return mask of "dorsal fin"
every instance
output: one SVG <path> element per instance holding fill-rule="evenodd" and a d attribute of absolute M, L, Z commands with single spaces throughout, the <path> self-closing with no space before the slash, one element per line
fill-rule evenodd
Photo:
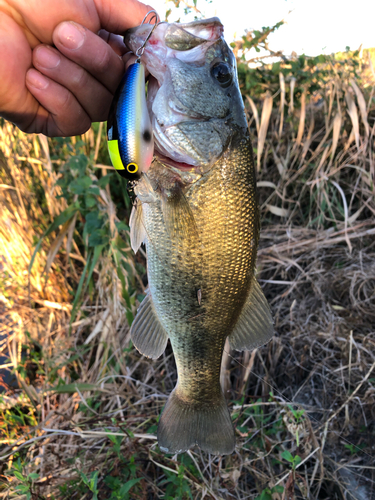
<path fill-rule="evenodd" d="M 229 335 L 228 339 L 231 347 L 236 350 L 241 351 L 246 350 L 250 350 L 263 345 L 269 341 L 274 334 L 273 321 L 269 305 L 258 282 L 254 276 L 250 293 L 245 303 L 233 332 Z"/>
<path fill-rule="evenodd" d="M 130 330 L 131 338 L 134 345 L 141 354 L 153 359 L 157 359 L 164 351 L 167 345 L 168 337 L 157 316 L 150 292 L 149 290 L 138 310 Z"/>

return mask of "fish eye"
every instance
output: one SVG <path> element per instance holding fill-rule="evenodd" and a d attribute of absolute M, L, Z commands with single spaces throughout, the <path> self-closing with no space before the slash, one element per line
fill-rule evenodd
<path fill-rule="evenodd" d="M 219 62 L 213 66 L 211 70 L 211 74 L 219 83 L 223 88 L 226 88 L 231 84 L 232 80 L 232 75 L 230 69 L 228 65 L 222 62 Z"/>
<path fill-rule="evenodd" d="M 132 174 L 136 173 L 138 170 L 138 165 L 134 163 L 129 163 L 126 168 L 129 173 Z"/>

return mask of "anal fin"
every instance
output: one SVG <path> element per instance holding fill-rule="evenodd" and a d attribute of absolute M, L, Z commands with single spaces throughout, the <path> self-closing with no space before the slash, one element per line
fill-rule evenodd
<path fill-rule="evenodd" d="M 153 359 L 157 359 L 164 351 L 167 345 L 168 337 L 157 316 L 150 292 L 148 293 L 142 302 L 138 310 L 130 330 L 131 338 L 134 345 L 141 354 Z"/>
<path fill-rule="evenodd" d="M 258 282 L 254 276 L 250 293 L 244 305 L 233 332 L 229 335 L 228 339 L 231 347 L 236 350 L 241 351 L 246 350 L 250 350 L 263 345 L 270 340 L 274 333 L 273 321 L 269 305 Z"/>

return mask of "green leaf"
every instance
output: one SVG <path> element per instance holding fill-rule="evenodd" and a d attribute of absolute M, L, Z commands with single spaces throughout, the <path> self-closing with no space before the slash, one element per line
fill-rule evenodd
<path fill-rule="evenodd" d="M 85 204 L 87 208 L 90 208 L 96 205 L 97 203 L 97 201 L 95 197 L 91 195 L 86 195 L 85 198 Z"/>
<path fill-rule="evenodd" d="M 95 230 L 89 235 L 88 244 L 89 247 L 93 247 L 104 246 L 109 242 L 109 238 L 108 236 L 103 229 L 98 229 L 100 230 Z"/>
<path fill-rule="evenodd" d="M 28 500 L 30 497 L 30 489 L 28 485 L 17 485 L 15 489 L 23 494 L 26 494 Z"/>
<path fill-rule="evenodd" d="M 92 263 L 88 274 L 87 281 L 90 281 L 93 271 L 98 260 L 101 254 L 104 247 L 104 245 L 100 245 L 95 248 Z"/>
<path fill-rule="evenodd" d="M 88 193 L 95 195 L 100 195 L 100 191 L 98 187 L 93 185 L 90 185 L 92 186 L 88 189 Z"/>
<path fill-rule="evenodd" d="M 284 450 L 281 455 L 281 457 L 288 461 L 288 462 L 293 463 L 293 456 L 288 450 Z"/>
<path fill-rule="evenodd" d="M 109 174 L 104 176 L 99 180 L 98 184 L 102 190 L 103 189 L 109 184 L 109 183 L 112 177 L 112 174 Z"/>
<path fill-rule="evenodd" d="M 85 173 L 88 163 L 88 158 L 83 154 L 79 154 L 79 155 L 71 157 L 67 163 L 66 165 L 68 166 L 70 170 L 72 170 L 74 174 L 75 172 L 79 175 L 83 175 Z"/>
<path fill-rule="evenodd" d="M 127 310 L 126 312 L 126 316 L 128 323 L 128 324 L 130 327 L 134 319 L 134 317 L 131 311 Z"/>
<path fill-rule="evenodd" d="M 89 482 L 87 477 L 85 473 L 81 471 L 80 470 L 80 474 L 82 479 L 84 483 L 88 486 Z"/>
<path fill-rule="evenodd" d="M 23 475 L 23 474 L 15 470 L 12 470 L 12 474 L 18 479 L 21 481 L 25 481 L 26 479 Z"/>
<path fill-rule="evenodd" d="M 272 500 L 272 496 L 271 492 L 269 488 L 267 488 L 263 490 L 260 495 L 255 498 L 255 500 Z"/>
<path fill-rule="evenodd" d="M 261 493 L 260 500 L 272 500 L 272 495 L 269 491 L 265 490 Z"/>
<path fill-rule="evenodd" d="M 11 415 L 11 417 L 9 417 L 13 420 L 11 421 L 17 422 L 22 425 L 24 424 L 24 421 L 20 416 L 16 415 Z"/>
<path fill-rule="evenodd" d="M 88 176 L 83 176 L 85 177 L 81 177 L 74 180 L 70 183 L 69 188 L 70 192 L 74 194 L 81 194 L 88 190 L 88 189 L 92 184 L 93 183 L 92 179 Z"/>
<path fill-rule="evenodd" d="M 142 478 L 135 478 L 137 479 L 132 479 L 126 482 L 121 488 L 119 492 L 120 495 L 124 495 L 128 493 L 132 487 L 140 481 L 141 481 Z"/>
<path fill-rule="evenodd" d="M 92 473 L 90 480 L 90 489 L 93 493 L 94 492 L 97 490 L 97 483 L 98 479 L 99 471 L 96 471 Z"/>
<path fill-rule="evenodd" d="M 101 215 L 99 211 L 91 211 L 93 212 L 89 212 L 86 216 L 85 229 L 84 229 L 87 234 L 91 234 L 94 230 L 100 228 L 103 224 Z"/>
<path fill-rule="evenodd" d="M 123 230 L 128 231 L 130 230 L 129 226 L 122 221 L 118 222 L 115 222 L 116 227 L 118 231 L 122 231 Z"/>
<path fill-rule="evenodd" d="M 248 428 L 241 426 L 237 426 L 237 428 L 240 432 L 244 433 L 248 432 Z"/>
<path fill-rule="evenodd" d="M 131 307 L 130 300 L 126 285 L 125 277 L 120 266 L 117 266 L 117 273 L 121 283 L 122 287 L 122 295 L 126 302 L 128 307 L 130 308 Z"/>

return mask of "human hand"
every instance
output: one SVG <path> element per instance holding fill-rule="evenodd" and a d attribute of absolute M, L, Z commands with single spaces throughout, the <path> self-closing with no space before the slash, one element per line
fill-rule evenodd
<path fill-rule="evenodd" d="M 2 55 L 0 59 L 0 115 L 13 122 L 23 131 L 31 133 L 42 133 L 49 136 L 65 136 L 81 134 L 88 130 L 92 121 L 106 120 L 109 107 L 114 93 L 124 72 L 125 64 L 129 56 L 120 36 L 114 35 L 141 23 L 145 15 L 152 8 L 134 0 L 67 0 L 62 3 L 51 0 L 16 0 L 0 5 L 0 48 Z"/>

